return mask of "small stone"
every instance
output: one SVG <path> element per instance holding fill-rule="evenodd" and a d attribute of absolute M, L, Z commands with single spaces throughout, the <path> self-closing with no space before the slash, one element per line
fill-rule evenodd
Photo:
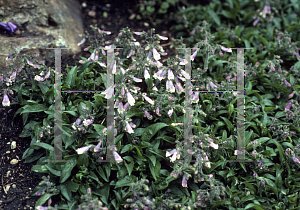
<path fill-rule="evenodd" d="M 144 21 L 144 26 L 147 27 L 149 27 L 149 23 L 145 22 Z"/>
<path fill-rule="evenodd" d="M 16 159 L 14 159 L 10 161 L 10 164 L 14 165 L 18 163 L 18 160 Z"/>
<path fill-rule="evenodd" d="M 84 1 L 82 4 L 83 9 L 84 8 L 88 7 L 87 6 L 87 5 Z"/>
<path fill-rule="evenodd" d="M 16 147 L 16 142 L 14 140 L 11 145 L 11 149 L 15 149 Z"/>
<path fill-rule="evenodd" d="M 129 20 L 133 20 L 135 18 L 136 14 L 134 13 L 130 15 Z"/>
<path fill-rule="evenodd" d="M 12 186 L 15 190 L 16 186 L 14 183 Z"/>
<path fill-rule="evenodd" d="M 88 15 L 92 17 L 95 17 L 96 16 L 96 12 L 92 10 L 88 12 Z"/>

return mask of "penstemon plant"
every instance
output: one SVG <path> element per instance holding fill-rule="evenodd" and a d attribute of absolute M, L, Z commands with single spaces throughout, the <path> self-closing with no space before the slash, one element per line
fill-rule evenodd
<path fill-rule="evenodd" d="M 111 33 L 91 26 L 94 30 L 99 32 L 100 40 L 97 39 L 96 45 L 84 49 L 90 51 L 91 55 L 88 59 L 84 58 L 80 61 L 87 70 L 80 72 L 81 78 L 91 75 L 90 71 L 93 67 L 106 68 L 105 62 L 106 54 L 105 50 L 99 48 L 109 49 L 116 47 L 122 47 L 124 53 L 115 52 L 115 56 L 121 55 L 117 58 L 113 67 L 113 73 L 116 79 L 114 87 L 105 87 L 101 95 L 106 99 L 110 99 L 115 91 L 115 107 L 118 111 L 115 115 L 116 126 L 114 133 L 116 140 L 113 153 L 117 163 L 115 168 L 121 172 L 121 167 L 125 164 L 128 171 L 128 165 L 124 160 L 131 162 L 130 156 L 121 156 L 136 145 L 151 146 L 151 143 L 147 144 L 144 137 L 138 139 L 137 135 L 141 121 L 134 116 L 146 116 L 145 125 L 150 125 L 157 121 L 163 122 L 173 128 L 182 122 L 183 116 L 177 117 L 185 112 L 181 98 L 184 90 L 180 81 L 184 82 L 189 78 L 194 78 L 193 75 L 189 75 L 180 67 L 188 62 L 179 56 L 161 61 L 161 56 L 167 55 L 159 44 L 159 40 L 166 40 L 167 38 L 154 33 L 153 29 L 150 36 L 144 32 L 132 32 L 127 28 L 122 30 L 113 44 L 106 47 L 102 46 L 111 42 L 104 42 L 103 36 Z M 146 181 L 133 186 L 126 195 L 128 204 L 123 206 L 134 208 L 153 209 L 178 208 L 187 209 L 206 206 L 221 199 L 220 195 L 225 196 L 225 188 L 213 178 L 213 174 L 204 174 L 211 169 L 210 157 L 211 147 L 218 155 L 218 147 L 223 143 L 204 132 L 195 133 L 190 139 L 192 146 L 187 152 L 197 160 L 193 165 L 185 162 L 183 146 L 188 142 L 182 142 L 182 135 L 183 129 L 177 129 L 177 136 L 175 149 L 168 149 L 162 154 L 171 161 L 173 171 L 167 175 L 167 180 L 172 181 L 180 178 L 183 189 L 191 186 L 190 178 L 194 178 L 194 183 L 207 181 L 210 189 L 194 191 L 197 201 L 189 199 L 187 203 L 181 205 L 177 200 L 162 198 L 166 195 L 151 200 L 145 195 L 149 188 Z M 66 130 L 67 133 L 76 135 L 77 139 L 66 145 L 68 152 L 75 150 L 81 162 L 92 152 L 92 159 L 98 159 L 92 162 L 98 166 L 103 158 L 107 145 L 103 139 L 107 129 L 97 124 L 99 108 L 93 105 L 85 96 L 78 102 L 74 103 L 78 108 L 68 110 L 64 105 L 62 110 L 77 111 L 80 115 L 74 114 L 76 121 L 72 123 L 64 117 L 64 121 L 70 128 Z M 22 62 L 26 64 L 4 81 L 10 87 L 24 67 L 28 70 L 33 67 L 41 71 L 35 77 L 30 73 L 29 78 L 23 78 L 16 82 L 24 82 L 19 86 L 15 86 L 10 89 L 5 89 L 2 105 L 10 105 L 9 97 L 26 108 L 31 104 L 33 100 L 38 102 L 45 101 L 49 104 L 49 110 L 54 110 L 53 101 L 50 96 L 50 92 L 53 96 L 53 79 L 53 70 L 44 66 L 35 64 L 28 58 Z M 222 51 L 231 53 L 231 49 L 218 45 L 211 44 L 210 40 L 214 38 L 205 28 L 205 22 L 203 27 L 196 27 L 194 34 L 204 33 L 204 39 L 195 45 L 191 60 L 195 60 L 198 52 L 195 48 L 204 46 L 206 58 L 203 70 L 198 68 L 196 72 L 205 73 L 209 69 L 208 64 L 216 59 L 215 51 L 219 50 L 219 56 L 224 57 Z M 192 119 L 192 124 L 197 124 L 200 129 L 199 121 L 217 110 L 213 108 L 206 112 L 197 102 L 203 97 L 198 92 L 191 91 L 193 107 L 193 116 L 200 116 Z M 205 88 L 214 90 L 233 87 L 223 81 L 219 85 L 216 79 L 210 78 L 198 79 L 195 87 L 201 90 Z M 34 130 L 36 142 L 43 141 L 51 144 L 51 131 L 52 125 L 49 118 L 43 122 L 43 127 Z M 264 73 L 259 64 L 254 67 L 246 66 L 246 74 L 253 76 L 260 73 Z M 276 56 L 275 60 L 266 62 L 270 69 L 270 75 L 276 67 L 281 68 Z M 91 88 L 99 85 L 99 76 L 95 82 L 91 81 L 80 87 Z M 76 177 L 83 177 L 87 172 L 87 165 L 82 166 Z M 233 82 L 236 76 L 233 70 L 225 76 L 227 81 Z M 138 35 L 145 39 L 146 43 L 143 48 L 133 35 Z M 121 139 L 125 134 L 130 143 L 121 149 Z M 22 87 L 30 99 L 26 101 L 22 98 Z M 88 187 L 94 184 L 88 181 L 88 186 L 84 186 L 82 191 L 91 192 Z M 49 94 L 48 98 L 40 96 L 37 88 L 43 90 L 44 95 Z M 18 100 L 13 98 L 11 90 L 18 92 Z M 227 92 L 220 97 L 214 96 L 214 100 L 221 100 L 224 96 L 228 96 Z M 72 104 L 71 97 L 66 97 L 65 101 L 68 105 Z M 254 152 L 254 157 L 262 159 L 263 156 Z M 69 89 L 79 85 L 83 85 L 79 83 L 69 85 Z M 97 205 L 88 199 L 86 205 Z M 108 75 L 100 73 L 104 81 Z M 146 193 L 140 195 L 142 185 Z M 32 87 L 24 86 L 26 82 L 31 83 Z M 79 44 L 83 43 L 88 36 L 82 36 L 83 40 Z M 123 178 L 122 173 L 117 173 L 118 178 Z M 67 77 L 76 71 L 74 67 Z M 98 179 L 98 187 L 104 187 Z M 234 67 L 234 62 L 232 62 L 228 70 Z M 185 47 L 181 40 L 179 47 Z M 95 101 L 100 100 L 96 93 Z M 261 184 L 264 188 L 265 183 L 262 179 Z M 291 104 L 285 110 L 290 111 Z M 42 139 L 48 134 L 48 139 Z M 288 82 L 282 81 L 289 87 Z M 261 160 L 258 166 L 262 166 Z M 92 67 L 87 68 L 92 63 Z M 31 90 L 34 94 L 29 94 Z M 93 115 L 89 112 L 93 110 Z M 23 118 L 24 123 L 27 118 Z M 205 168 L 203 173 L 203 164 Z"/>

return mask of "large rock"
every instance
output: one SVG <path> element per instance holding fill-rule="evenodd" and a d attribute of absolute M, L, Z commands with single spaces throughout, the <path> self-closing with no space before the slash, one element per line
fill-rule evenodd
<path fill-rule="evenodd" d="M 2 74 L 6 77 L 11 69 L 5 65 L 14 61 L 6 61 L 6 59 L 15 49 L 20 54 L 24 54 L 33 55 L 39 52 L 40 56 L 36 59 L 40 61 L 50 58 L 54 60 L 54 50 L 44 48 L 59 47 L 65 48 L 70 47 L 70 49 L 62 50 L 62 54 L 71 55 L 81 52 L 81 47 L 77 45 L 81 39 L 78 35 L 84 33 L 81 11 L 79 2 L 76 0 L 0 0 L 0 14 L 6 18 L 2 22 L 6 23 L 10 22 L 17 26 L 19 30 L 11 35 L 3 29 L 1 29 L 0 40 L 0 75 Z"/>

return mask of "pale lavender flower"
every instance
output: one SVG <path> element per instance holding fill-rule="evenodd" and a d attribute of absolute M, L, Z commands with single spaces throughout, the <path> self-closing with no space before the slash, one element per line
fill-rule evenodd
<path fill-rule="evenodd" d="M 110 99 L 112 97 L 114 90 L 114 86 L 112 86 L 110 87 L 103 92 L 101 92 L 101 94 L 105 94 L 105 98 L 108 99 Z"/>
<path fill-rule="evenodd" d="M 159 39 L 160 38 L 162 40 L 168 40 L 168 37 L 164 37 L 164 36 L 157 35 Z"/>
<path fill-rule="evenodd" d="M 131 94 L 129 93 L 131 92 L 127 92 L 127 97 L 128 103 L 132 106 L 135 104 L 135 100 Z"/>
<path fill-rule="evenodd" d="M 187 187 L 187 181 L 186 177 L 188 176 L 184 175 L 182 181 L 182 187 Z"/>
<path fill-rule="evenodd" d="M 44 78 L 37 75 L 36 75 L 34 79 L 38 81 L 41 81 L 39 82 L 46 80 Z"/>
<path fill-rule="evenodd" d="M 133 50 L 132 48 L 127 56 L 128 59 L 132 54 L 133 52 Z"/>
<path fill-rule="evenodd" d="M 166 85 L 166 87 L 167 91 L 171 92 L 175 92 L 175 88 L 171 80 L 167 80 Z"/>
<path fill-rule="evenodd" d="M 297 164 L 300 164 L 299 159 L 295 157 L 292 157 L 293 161 Z"/>
<path fill-rule="evenodd" d="M 130 122 L 129 123 L 132 128 L 135 128 L 136 126 L 134 123 Z"/>
<path fill-rule="evenodd" d="M 282 71 L 280 67 L 278 69 L 279 74 L 280 73 L 282 73 Z"/>
<path fill-rule="evenodd" d="M 271 70 L 274 71 L 275 71 L 275 69 L 273 65 L 271 65 Z"/>
<path fill-rule="evenodd" d="M 118 106 L 118 112 L 121 114 L 123 114 L 125 110 L 123 106 L 123 104 L 121 100 L 118 104 L 119 105 L 115 105 Z"/>
<path fill-rule="evenodd" d="M 158 116 L 162 116 L 161 115 L 159 112 L 159 107 L 157 107 L 156 109 L 156 113 Z"/>
<path fill-rule="evenodd" d="M 258 18 L 253 22 L 253 26 L 256 26 L 258 24 L 259 20 Z"/>
<path fill-rule="evenodd" d="M 190 75 L 183 70 L 181 70 L 181 74 L 187 79 L 190 79 Z"/>
<path fill-rule="evenodd" d="M 170 80 L 174 79 L 174 75 L 170 68 L 168 70 L 168 79 Z"/>
<path fill-rule="evenodd" d="M 148 97 L 144 94 L 142 96 L 144 97 L 146 101 L 153 105 L 154 105 L 154 101 Z"/>
<path fill-rule="evenodd" d="M 117 162 L 119 163 L 123 161 L 123 160 L 119 154 L 115 151 L 113 151 L 113 154 L 116 161 Z"/>
<path fill-rule="evenodd" d="M 261 186 L 264 187 L 265 187 L 265 182 L 263 181 L 261 181 Z"/>
<path fill-rule="evenodd" d="M 16 77 L 16 72 L 13 72 L 11 76 L 10 75 L 10 80 L 14 82 Z"/>
<path fill-rule="evenodd" d="M 191 31 L 190 34 L 194 34 L 195 33 L 195 29 Z"/>
<path fill-rule="evenodd" d="M 142 35 L 143 32 L 132 32 L 137 35 Z"/>
<path fill-rule="evenodd" d="M 262 13 L 262 17 L 265 18 L 266 18 L 266 14 L 271 14 L 271 10 L 269 5 L 264 5 L 263 12 Z"/>
<path fill-rule="evenodd" d="M 169 152 L 167 151 L 166 153 L 166 157 L 168 157 L 172 155 L 171 160 L 171 162 L 173 162 L 177 159 L 175 158 L 179 158 L 177 156 L 178 151 L 175 149 L 174 149 Z"/>
<path fill-rule="evenodd" d="M 94 120 L 90 119 L 87 120 L 86 118 L 83 122 L 84 126 L 87 127 L 87 126 L 92 124 Z"/>
<path fill-rule="evenodd" d="M 285 111 L 289 111 L 292 104 L 292 102 L 291 102 L 286 106 Z"/>
<path fill-rule="evenodd" d="M 114 61 L 114 65 L 112 70 L 112 74 L 116 74 L 116 61 Z"/>
<path fill-rule="evenodd" d="M 295 95 L 293 94 L 296 93 L 296 91 L 292 91 L 294 92 L 290 94 L 289 97 L 290 98 L 291 98 Z"/>
<path fill-rule="evenodd" d="M 221 49 L 226 52 L 232 52 L 231 48 L 226 48 L 222 46 L 221 45 Z"/>
<path fill-rule="evenodd" d="M 15 93 L 11 90 L 10 89 L 10 94 L 14 95 L 13 94 Z"/>
<path fill-rule="evenodd" d="M 211 168 L 211 166 L 210 162 L 205 162 L 204 165 L 205 166 L 209 168 Z M 209 160 L 207 155 L 205 153 L 205 160 Z"/>
<path fill-rule="evenodd" d="M 133 129 L 132 128 L 128 122 L 126 122 L 126 127 L 125 128 L 126 132 L 130 133 L 134 133 Z"/>
<path fill-rule="evenodd" d="M 253 177 L 256 178 L 257 176 L 256 172 L 255 174 L 254 172 Z"/>
<path fill-rule="evenodd" d="M 150 77 L 148 70 L 147 71 L 145 67 L 144 72 L 144 77 L 145 79 L 149 79 Z"/>
<path fill-rule="evenodd" d="M 173 112 L 173 108 L 171 108 L 168 112 L 169 117 L 171 117 Z"/>
<path fill-rule="evenodd" d="M 137 78 L 132 76 L 132 79 L 136 82 L 142 82 L 142 79 Z"/>
<path fill-rule="evenodd" d="M 38 210 L 48 210 L 48 207 L 44 206 L 46 207 L 42 206 L 38 206 L 37 209 Z"/>
<path fill-rule="evenodd" d="M 288 86 L 290 87 L 292 85 L 288 82 L 286 81 L 288 80 L 284 80 L 284 83 Z"/>
<path fill-rule="evenodd" d="M 226 77 L 226 80 L 229 80 L 231 77 L 231 75 L 230 75 Z"/>
<path fill-rule="evenodd" d="M 78 118 L 75 123 L 78 125 L 81 123 L 81 118 Z"/>
<path fill-rule="evenodd" d="M 128 101 L 124 106 L 125 107 L 123 107 L 125 111 L 128 107 L 129 105 Z"/>
<path fill-rule="evenodd" d="M 84 153 L 88 152 L 88 151 L 92 145 L 90 145 L 88 146 L 82 147 L 76 150 L 76 151 L 79 155 Z"/>
<path fill-rule="evenodd" d="M 153 202 L 148 199 L 146 199 L 145 203 L 148 204 L 153 204 Z"/>
<path fill-rule="evenodd" d="M 99 152 L 101 144 L 101 140 L 94 149 L 94 152 Z"/>
<path fill-rule="evenodd" d="M 191 59 L 193 62 L 197 54 L 197 51 L 196 51 L 192 54 Z"/>
<path fill-rule="evenodd" d="M 154 119 L 153 118 L 153 117 L 150 113 L 145 110 L 144 111 L 145 115 L 144 116 L 148 118 L 150 120 Z"/>
<path fill-rule="evenodd" d="M 10 101 L 7 95 L 7 91 L 5 89 L 4 94 L 2 105 L 5 106 L 10 106 Z"/>
<path fill-rule="evenodd" d="M 216 88 L 217 86 L 210 81 L 209 84 L 211 87 L 212 88 Z"/>
<path fill-rule="evenodd" d="M 50 69 L 45 77 L 45 79 L 49 78 L 50 76 Z"/>
<path fill-rule="evenodd" d="M 79 44 L 78 42 L 78 46 L 79 46 L 86 42 L 86 39 L 84 37 L 80 42 Z"/>
<path fill-rule="evenodd" d="M 193 96 L 193 99 L 192 100 L 197 103 L 199 100 L 199 93 L 200 92 L 196 91 Z"/>
<path fill-rule="evenodd" d="M 153 56 L 156 61 L 160 60 L 161 59 L 160 55 L 154 47 L 153 50 Z"/>
<path fill-rule="evenodd" d="M 185 65 L 189 62 L 185 59 L 180 59 L 180 61 L 179 65 Z"/>

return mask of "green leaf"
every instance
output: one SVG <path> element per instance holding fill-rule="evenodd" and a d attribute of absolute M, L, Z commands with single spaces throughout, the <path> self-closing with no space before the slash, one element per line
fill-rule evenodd
<path fill-rule="evenodd" d="M 267 46 L 267 42 L 266 39 L 261 36 L 257 34 L 253 34 L 256 36 L 260 39 L 264 46 Z"/>
<path fill-rule="evenodd" d="M 151 161 L 154 167 L 156 164 L 156 157 L 153 155 L 147 157 L 151 160 Z"/>
<path fill-rule="evenodd" d="M 53 174 L 57 176 L 61 176 L 61 171 L 54 169 L 52 165 L 48 164 L 45 164 L 45 167 Z"/>
<path fill-rule="evenodd" d="M 43 206 L 44 203 L 50 198 L 52 198 L 50 197 L 56 194 L 44 194 L 44 195 L 40 197 L 37 201 L 35 205 L 36 210 L 38 206 Z"/>
<path fill-rule="evenodd" d="M 144 113 L 139 109 L 135 107 L 133 107 L 129 109 L 126 114 L 126 118 L 129 118 L 134 116 L 141 117 L 139 118 L 143 117 Z"/>
<path fill-rule="evenodd" d="M 234 128 L 232 124 L 227 118 L 220 116 L 225 122 L 230 129 L 233 130 Z"/>
<path fill-rule="evenodd" d="M 284 154 L 283 149 L 278 141 L 274 139 L 271 139 L 268 144 L 270 143 L 274 143 L 277 147 L 279 152 L 280 157 L 279 155 L 281 163 L 283 163 L 285 159 L 284 156 Z"/>
<path fill-rule="evenodd" d="M 130 162 L 128 165 L 124 160 L 125 165 L 129 175 L 130 176 L 133 170 L 134 166 L 134 162 Z"/>
<path fill-rule="evenodd" d="M 26 105 L 22 108 L 24 109 L 20 114 L 26 113 L 37 112 L 47 111 L 48 109 L 48 107 L 42 104 L 36 104 L 34 105 Z"/>
<path fill-rule="evenodd" d="M 277 188 L 272 180 L 271 180 L 267 178 L 265 178 L 266 182 L 275 194 L 278 200 L 278 192 Z"/>
<path fill-rule="evenodd" d="M 50 145 L 46 143 L 41 142 L 37 142 L 33 144 L 30 146 L 34 146 L 41 147 L 51 152 L 54 152 L 54 147 L 53 147 Z"/>
<path fill-rule="evenodd" d="M 64 167 L 61 173 L 60 182 L 60 183 L 64 183 L 70 176 L 73 169 L 76 165 L 77 164 L 77 160 L 74 158 L 69 161 L 71 162 L 66 162 Z"/>
<path fill-rule="evenodd" d="M 68 89 L 73 89 L 71 88 L 75 86 L 75 82 L 77 78 L 77 66 L 74 66 L 68 73 L 66 80 L 65 85 L 67 85 Z"/>
<path fill-rule="evenodd" d="M 60 184 L 61 195 L 62 194 L 70 203 L 71 201 L 72 194 L 70 189 L 70 185 L 69 184 L 72 182 L 69 182 L 68 185 L 68 186 L 65 184 Z"/>
<path fill-rule="evenodd" d="M 212 10 L 210 10 L 209 9 L 208 14 L 210 14 L 210 18 L 211 16 L 212 18 L 219 27 L 221 23 L 220 24 L 220 19 L 216 13 Z"/>
<path fill-rule="evenodd" d="M 261 206 L 261 205 L 253 203 L 248 204 L 245 208 L 245 210 L 251 208 L 253 208 L 257 210 L 265 210 L 259 206 Z"/>
<path fill-rule="evenodd" d="M 229 116 L 228 118 L 230 118 L 230 117 L 233 112 L 234 108 L 233 104 L 230 103 L 228 108 Z"/>
<path fill-rule="evenodd" d="M 147 127 L 144 131 L 142 135 L 142 141 L 150 141 L 150 140 L 158 131 L 167 126 L 168 126 L 167 124 L 163 123 L 157 123 L 152 125 L 151 125 Z"/>
<path fill-rule="evenodd" d="M 131 186 L 131 184 L 137 181 L 137 177 L 133 176 L 134 175 L 128 176 L 128 175 L 126 176 L 122 179 L 117 182 L 115 188 L 117 188 L 127 186 Z"/>

